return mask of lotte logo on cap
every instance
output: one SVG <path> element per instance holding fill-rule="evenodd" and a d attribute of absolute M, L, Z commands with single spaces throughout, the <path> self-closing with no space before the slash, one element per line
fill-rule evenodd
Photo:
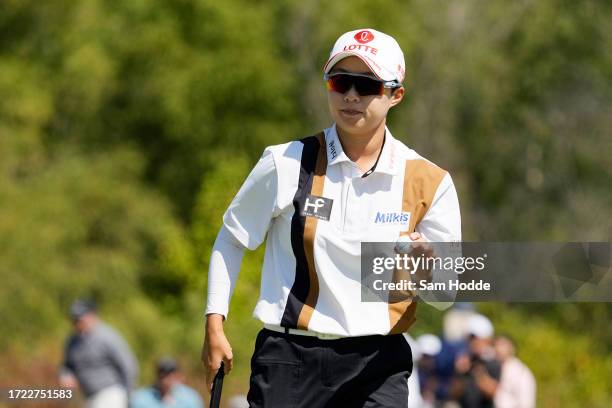
<path fill-rule="evenodd" d="M 356 33 L 354 37 L 356 41 L 362 44 L 368 43 L 374 39 L 374 35 L 369 31 L 368 30 L 364 30 L 357 33 Z"/>

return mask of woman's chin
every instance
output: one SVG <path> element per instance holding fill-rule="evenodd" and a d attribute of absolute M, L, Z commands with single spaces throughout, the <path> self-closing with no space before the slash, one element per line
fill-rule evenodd
<path fill-rule="evenodd" d="M 366 125 L 366 121 L 361 117 L 356 117 L 354 118 L 339 118 L 336 122 L 342 129 L 348 132 L 352 133 L 357 132 L 357 133 L 361 132 L 365 129 Z"/>

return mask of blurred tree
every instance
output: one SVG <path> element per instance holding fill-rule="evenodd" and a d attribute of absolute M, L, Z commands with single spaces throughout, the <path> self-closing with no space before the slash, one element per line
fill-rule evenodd
<path fill-rule="evenodd" d="M 407 65 L 406 100 L 389 114 L 393 135 L 451 172 L 458 188 L 466 240 L 601 240 L 611 238 L 612 164 L 612 7 L 606 1 L 522 0 L 513 2 L 493 1 L 390 0 L 339 2 L 305 1 L 119 0 L 3 0 L 0 4 L 0 274 L 0 324 L 12 335 L 0 337 L 0 348 L 23 343 L 25 337 L 35 344 L 65 335 L 64 308 L 75 295 L 91 294 L 101 299 L 110 319 L 127 333 L 142 360 L 169 349 L 196 354 L 199 347 L 207 262 L 224 209 L 264 147 L 309 135 L 330 124 L 321 69 L 333 41 L 345 30 L 368 26 L 392 33 L 404 49 Z M 541 405 L 600 405 L 611 398 L 604 379 L 610 375 L 610 306 L 585 304 L 579 305 L 492 305 L 484 309 L 503 327 L 520 328 L 521 344 L 542 384 Z M 242 363 L 230 387 L 243 392 L 255 323 L 249 318 L 258 285 L 261 250 L 247 256 L 227 325 Z M 569 327 L 582 333 L 566 365 L 555 365 L 553 360 L 538 361 L 548 342 L 561 354 L 574 343 L 567 335 Z M 440 317 L 425 311 L 418 330 L 434 330 Z M 566 379 L 579 370 L 581 374 L 575 384 Z M 557 387 L 564 389 L 563 398 L 553 396 Z"/>

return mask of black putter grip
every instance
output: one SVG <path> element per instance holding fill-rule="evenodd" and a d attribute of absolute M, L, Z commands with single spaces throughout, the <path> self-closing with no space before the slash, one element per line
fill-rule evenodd
<path fill-rule="evenodd" d="M 221 361 L 221 365 L 214 378 L 212 387 L 210 404 L 210 408 L 219 408 L 220 404 L 222 389 L 224 374 L 224 363 Z"/>

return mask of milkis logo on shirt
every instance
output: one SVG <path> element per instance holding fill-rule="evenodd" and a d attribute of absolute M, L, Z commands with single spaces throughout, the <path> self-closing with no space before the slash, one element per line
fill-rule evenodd
<path fill-rule="evenodd" d="M 408 227 L 410 220 L 410 212 L 376 212 L 374 223 L 380 225 L 396 225 Z"/>
<path fill-rule="evenodd" d="M 329 221 L 333 204 L 333 200 L 328 198 L 312 195 L 308 195 L 304 203 L 304 206 L 301 213 L 302 216 L 310 216 L 327 221 Z"/>

